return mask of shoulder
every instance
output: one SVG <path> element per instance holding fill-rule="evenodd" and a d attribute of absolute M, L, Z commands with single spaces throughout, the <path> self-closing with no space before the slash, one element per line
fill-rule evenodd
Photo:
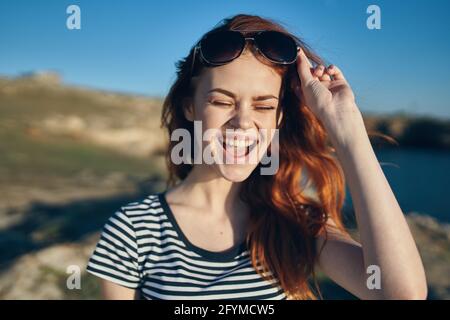
<path fill-rule="evenodd" d="M 161 227 L 159 221 L 164 212 L 161 207 L 160 200 L 160 194 L 151 194 L 135 201 L 127 203 L 117 208 L 113 214 L 109 216 L 100 235 L 100 238 L 89 260 L 87 267 L 87 271 L 100 277 L 130 288 L 135 288 L 139 286 L 142 276 L 142 271 L 144 267 L 144 253 L 153 249 L 155 235 Z"/>
<path fill-rule="evenodd" d="M 126 203 L 116 209 L 114 213 L 110 215 L 103 227 L 101 234 L 101 239 L 116 245 L 120 245 L 134 251 L 138 249 L 141 243 L 145 243 L 161 236 L 163 230 L 168 227 L 168 219 L 161 198 L 161 193 L 154 193 L 133 201 Z"/>
<path fill-rule="evenodd" d="M 167 206 L 163 192 L 159 193 L 153 193 L 141 198 L 136 201 L 127 203 L 121 206 L 120 209 L 109 219 L 122 222 L 124 225 L 128 226 L 136 239 L 139 239 L 151 237 L 160 236 L 162 230 L 170 227 L 169 219 L 167 215 Z"/>
<path fill-rule="evenodd" d="M 163 201 L 161 193 L 153 193 L 146 196 L 137 200 L 137 201 L 127 203 L 121 206 L 119 210 L 117 210 L 116 214 L 120 213 L 124 219 L 133 225 L 140 222 L 145 221 L 158 219 L 165 214 L 165 210 Z"/>
<path fill-rule="evenodd" d="M 136 229 L 144 223 L 157 222 L 166 217 L 165 215 L 165 211 L 161 193 L 153 193 L 135 201 L 126 203 L 117 208 L 108 218 L 104 227 L 104 231 L 114 228 L 123 230 L 129 235 L 135 235 Z"/>
<path fill-rule="evenodd" d="M 154 211 L 161 207 L 161 203 L 162 193 L 153 193 L 148 195 L 133 202 L 130 202 L 121 206 L 121 210 L 126 213 L 127 211 L 131 214 L 140 212 L 144 210 L 146 210 L 150 213 L 154 213 Z"/>

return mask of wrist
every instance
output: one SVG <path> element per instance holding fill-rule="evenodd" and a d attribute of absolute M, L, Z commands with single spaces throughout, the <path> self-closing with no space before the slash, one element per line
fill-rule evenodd
<path fill-rule="evenodd" d="M 362 115 L 356 104 L 353 106 L 342 106 L 338 108 L 329 108 L 330 112 L 322 115 L 321 120 L 334 147 L 342 149 L 350 149 L 356 145 L 369 141 L 367 132 Z"/>

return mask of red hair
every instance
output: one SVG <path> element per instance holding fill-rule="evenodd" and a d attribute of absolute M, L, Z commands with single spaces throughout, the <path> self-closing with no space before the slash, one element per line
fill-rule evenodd
<path fill-rule="evenodd" d="M 300 84 L 295 64 L 287 66 L 274 65 L 269 62 L 260 60 L 271 66 L 283 77 L 280 95 L 280 103 L 283 113 L 279 129 L 279 169 L 275 175 L 259 175 L 260 164 L 243 183 L 241 198 L 250 208 L 250 226 L 248 232 L 247 241 L 253 265 L 262 276 L 268 279 L 276 278 L 290 299 L 316 299 L 308 280 L 312 279 L 318 290 L 315 278 L 315 267 L 319 254 L 316 250 L 316 237 L 323 232 L 326 237 L 326 223 L 328 218 L 332 218 L 339 230 L 344 233 L 348 234 L 342 222 L 341 211 L 345 197 L 345 182 L 343 172 L 329 141 L 323 125 L 296 93 Z M 166 128 L 170 136 L 175 129 L 182 128 L 189 130 L 193 137 L 193 123 L 185 118 L 183 110 L 186 99 L 192 98 L 195 91 L 195 84 L 191 77 L 199 74 L 204 66 L 196 59 L 192 74 L 193 48 L 187 57 L 177 62 L 177 78 L 163 103 L 162 126 Z M 303 41 L 272 20 L 252 15 L 240 14 L 226 19 L 211 31 L 226 30 L 271 30 L 283 32 L 295 38 L 310 60 L 318 64 L 326 64 Z M 169 171 L 168 187 L 185 178 L 193 167 L 189 164 L 174 164 L 170 157 L 171 151 L 176 142 L 170 142 L 166 155 L 166 161 Z M 311 196 L 306 193 L 306 188 L 313 186 L 317 196 Z"/>

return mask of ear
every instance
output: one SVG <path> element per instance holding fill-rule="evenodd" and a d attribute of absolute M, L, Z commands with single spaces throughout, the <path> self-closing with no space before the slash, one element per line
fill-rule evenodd
<path fill-rule="evenodd" d="M 192 98 L 184 98 L 183 101 L 183 111 L 185 116 L 188 121 L 194 121 L 194 115 L 195 115 L 194 111 L 194 107 Z"/>

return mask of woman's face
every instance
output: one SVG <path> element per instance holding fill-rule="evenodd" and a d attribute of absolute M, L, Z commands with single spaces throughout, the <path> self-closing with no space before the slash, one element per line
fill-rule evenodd
<path fill-rule="evenodd" d="M 238 182 L 245 180 L 256 167 L 264 154 L 280 119 L 279 95 L 283 78 L 272 68 L 259 61 L 251 52 L 246 50 L 240 57 L 227 64 L 212 68 L 205 68 L 197 81 L 194 102 L 186 112 L 186 117 L 192 121 L 201 121 L 202 131 L 202 150 L 209 148 L 214 156 L 221 160 L 202 168 L 212 170 L 229 181 Z M 213 131 L 215 139 L 210 136 L 205 139 L 204 132 Z M 203 160 L 201 166 L 205 165 Z"/>

